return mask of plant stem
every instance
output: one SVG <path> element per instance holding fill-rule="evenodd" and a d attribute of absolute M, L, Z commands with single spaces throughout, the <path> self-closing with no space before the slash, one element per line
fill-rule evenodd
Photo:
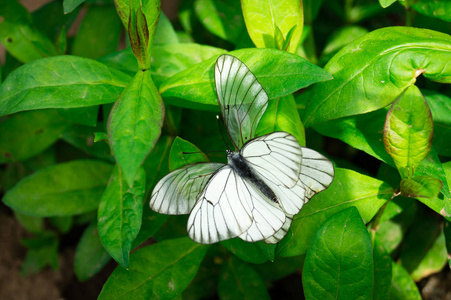
<path fill-rule="evenodd" d="M 371 226 L 371 230 L 374 235 L 379 228 L 379 224 L 382 216 L 386 208 L 391 201 L 393 199 L 399 195 L 401 195 L 400 194 L 399 190 L 398 192 L 395 192 L 391 198 L 379 209 L 376 216 L 372 222 Z"/>

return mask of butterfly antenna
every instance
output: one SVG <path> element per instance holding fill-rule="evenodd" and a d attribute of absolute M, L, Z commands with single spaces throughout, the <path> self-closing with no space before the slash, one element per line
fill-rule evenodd
<path fill-rule="evenodd" d="M 216 115 L 217 121 L 218 121 L 218 125 L 222 140 L 223 140 L 228 150 L 230 151 L 230 149 L 229 144 L 228 144 L 226 139 L 224 138 L 223 131 L 221 129 L 220 120 L 219 115 Z"/>

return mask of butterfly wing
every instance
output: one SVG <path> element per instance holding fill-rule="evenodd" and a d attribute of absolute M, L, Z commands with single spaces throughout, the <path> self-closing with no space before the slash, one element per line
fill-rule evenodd
<path fill-rule="evenodd" d="M 287 188 L 294 187 L 298 180 L 301 167 L 302 155 L 302 149 L 295 137 L 285 132 L 276 132 L 253 139 L 241 149 L 241 154 L 246 160 L 252 168 L 269 181 L 286 186 Z"/>
<path fill-rule="evenodd" d="M 150 201 L 150 208 L 155 211 L 164 214 L 175 215 L 188 214 L 194 206 L 198 199 L 200 193 L 206 184 L 209 178 L 220 168 L 225 165 L 220 163 L 201 163 L 197 164 L 191 164 L 178 169 L 168 174 L 159 181 L 153 190 Z"/>
<path fill-rule="evenodd" d="M 273 244 L 277 243 L 284 238 L 286 234 L 287 234 L 290 227 L 293 219 L 293 215 L 286 214 L 286 219 L 283 225 L 276 233 L 269 237 L 264 240 L 266 243 Z"/>
<path fill-rule="evenodd" d="M 240 149 L 246 142 L 254 137 L 258 123 L 262 116 L 268 105 L 268 97 L 265 91 L 257 79 L 247 67 L 247 66 L 238 59 L 233 56 L 225 54 L 219 57 L 215 65 L 215 81 L 217 94 L 222 116 L 228 131 L 228 133 L 236 149 Z"/>
<path fill-rule="evenodd" d="M 302 207 L 312 196 L 328 187 L 334 178 L 334 169 L 332 164 L 326 157 L 315 151 L 307 148 L 301 147 L 295 138 L 291 135 L 285 132 L 276 132 L 257 138 L 249 142 L 242 148 L 241 153 L 248 163 L 263 181 L 270 187 L 277 197 L 283 209 L 287 215 L 296 215 Z"/>
<path fill-rule="evenodd" d="M 286 217 L 279 205 L 271 201 L 268 201 L 266 197 L 251 184 L 244 180 L 244 184 L 252 201 L 252 217 L 253 221 L 249 229 L 239 236 L 242 239 L 249 242 L 254 242 L 267 239 L 279 232 L 286 222 Z"/>
<path fill-rule="evenodd" d="M 252 225 L 252 211 L 249 193 L 244 186 L 243 179 L 239 177 L 229 165 L 225 165 L 215 173 L 207 183 L 191 213 L 188 220 L 187 230 L 189 235 L 194 241 L 204 244 L 209 244 L 228 239 L 238 236 L 247 230 Z"/>

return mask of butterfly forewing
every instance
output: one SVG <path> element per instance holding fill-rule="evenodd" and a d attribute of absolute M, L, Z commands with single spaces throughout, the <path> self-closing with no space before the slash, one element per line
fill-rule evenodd
<path fill-rule="evenodd" d="M 258 123 L 267 107 L 268 103 L 268 97 L 265 91 L 257 79 L 247 67 L 238 59 L 230 55 L 223 55 L 218 58 L 215 67 L 215 78 L 216 90 L 223 118 L 227 128 L 228 133 L 236 148 L 240 149 L 246 142 L 254 137 Z"/>
<path fill-rule="evenodd" d="M 200 164 L 189 165 L 176 170 L 163 177 L 156 185 L 152 193 L 150 203 L 150 208 L 159 213 L 172 215 L 189 214 L 197 201 L 200 193 L 213 173 L 214 173 L 225 164 L 217 163 L 198 163 Z"/>
<path fill-rule="evenodd" d="M 295 137 L 285 132 L 275 132 L 273 133 L 259 137 L 246 144 L 241 150 L 242 155 L 254 170 L 268 180 L 279 185 L 283 185 L 288 188 L 294 187 L 298 180 L 301 167 L 302 155 L 301 147 Z"/>

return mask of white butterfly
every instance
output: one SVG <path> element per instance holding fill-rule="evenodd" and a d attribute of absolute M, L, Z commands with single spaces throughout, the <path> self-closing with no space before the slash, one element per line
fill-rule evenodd
<path fill-rule="evenodd" d="M 168 174 L 157 183 L 151 195 L 150 206 L 156 212 L 173 215 L 190 214 L 187 226 L 188 235 L 198 243 L 209 244 L 236 237 L 252 242 L 263 240 L 268 243 L 277 243 L 285 236 L 291 224 L 293 217 L 312 196 L 328 187 L 333 180 L 334 170 L 332 163 L 318 152 L 300 146 L 295 137 L 285 132 L 275 132 L 253 139 L 257 126 L 268 105 L 268 96 L 258 80 L 241 61 L 230 55 L 221 55 L 215 64 L 215 78 L 216 90 L 222 115 L 230 137 L 238 152 L 227 151 L 228 164 L 214 163 L 202 163 L 187 165 Z"/>

